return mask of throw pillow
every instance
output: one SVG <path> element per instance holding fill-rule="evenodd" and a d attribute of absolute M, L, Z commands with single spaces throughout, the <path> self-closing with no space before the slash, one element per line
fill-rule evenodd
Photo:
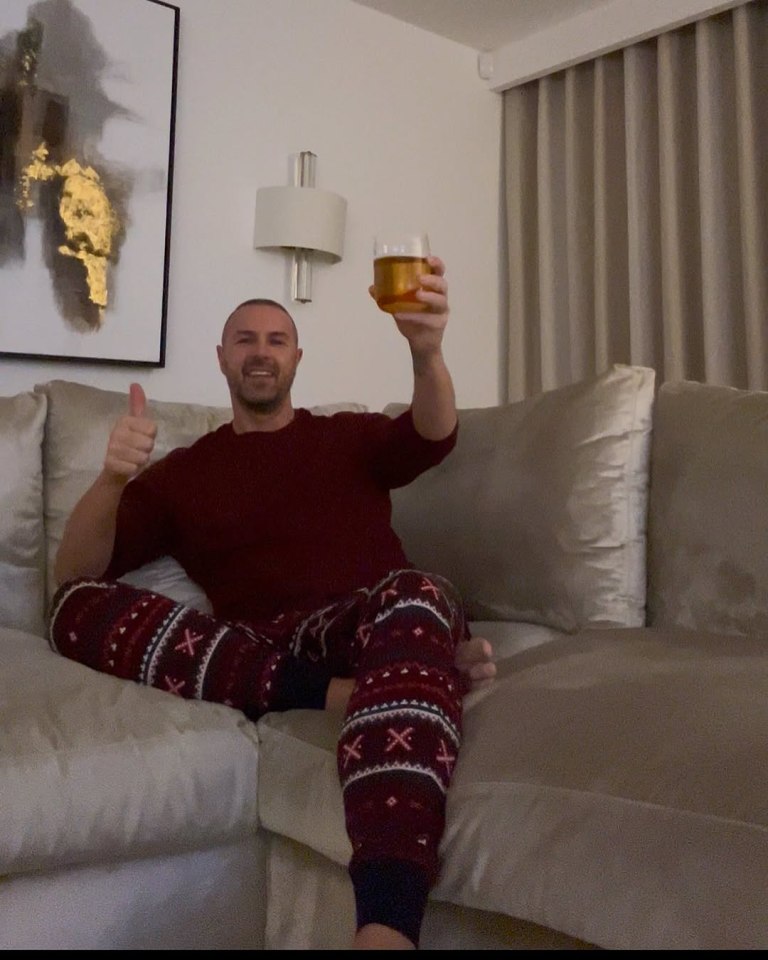
<path fill-rule="evenodd" d="M 393 523 L 413 564 L 448 577 L 464 595 L 470 619 L 524 621 L 572 632 L 586 625 L 642 625 L 645 618 L 645 531 L 654 371 L 640 366 L 615 365 L 599 376 L 502 406 L 459 410 L 460 429 L 455 450 L 439 465 L 393 495 Z M 390 405 L 385 412 L 395 416 L 404 405 Z"/>
<path fill-rule="evenodd" d="M 203 589 L 189 577 L 184 569 L 173 557 L 163 556 L 119 578 L 123 582 L 140 589 L 150 590 L 158 594 L 169 597 L 174 601 L 210 614 L 212 610 L 211 604 Z"/>

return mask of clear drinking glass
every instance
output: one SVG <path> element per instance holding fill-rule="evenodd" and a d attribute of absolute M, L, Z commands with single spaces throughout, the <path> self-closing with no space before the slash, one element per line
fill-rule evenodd
<path fill-rule="evenodd" d="M 426 259 L 430 255 L 429 240 L 426 233 L 382 234 L 374 238 L 374 296 L 380 309 L 390 314 L 423 311 L 428 307 L 416 299 L 415 294 L 420 288 L 419 276 L 432 272 Z"/>

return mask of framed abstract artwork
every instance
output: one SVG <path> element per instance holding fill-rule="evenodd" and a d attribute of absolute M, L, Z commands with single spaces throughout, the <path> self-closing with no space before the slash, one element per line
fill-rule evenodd
<path fill-rule="evenodd" d="M 164 367 L 169 261 L 179 23 L 179 8 L 159 0 L 0 0 L 0 358 L 39 359 Z"/>

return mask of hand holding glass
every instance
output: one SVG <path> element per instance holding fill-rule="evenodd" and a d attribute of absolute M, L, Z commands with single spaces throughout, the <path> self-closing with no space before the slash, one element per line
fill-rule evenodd
<path fill-rule="evenodd" d="M 421 312 L 427 309 L 427 305 L 416 298 L 417 291 L 421 289 L 420 276 L 432 272 L 427 260 L 430 253 L 428 236 L 424 234 L 377 236 L 374 241 L 374 296 L 380 309 L 391 314 Z"/>

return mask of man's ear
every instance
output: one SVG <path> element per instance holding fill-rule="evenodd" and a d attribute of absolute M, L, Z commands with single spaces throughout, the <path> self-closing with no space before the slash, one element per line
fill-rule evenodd
<path fill-rule="evenodd" d="M 297 367 L 303 355 L 303 349 L 298 347 L 297 352 Z"/>
<path fill-rule="evenodd" d="M 222 357 L 222 353 L 223 353 L 221 344 L 216 346 L 218 365 L 219 363 L 219 368 L 223 373 Z"/>

